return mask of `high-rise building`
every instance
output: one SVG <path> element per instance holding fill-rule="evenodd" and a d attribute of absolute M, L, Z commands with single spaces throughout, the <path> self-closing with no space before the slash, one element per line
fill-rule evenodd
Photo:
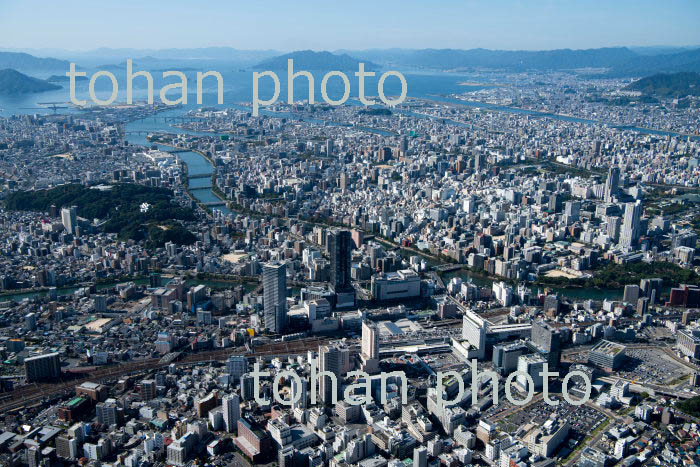
<path fill-rule="evenodd" d="M 107 296 L 105 295 L 97 294 L 93 296 L 94 302 L 94 307 L 96 312 L 103 312 L 107 311 Z"/>
<path fill-rule="evenodd" d="M 25 329 L 29 331 L 33 331 L 36 330 L 37 326 L 37 317 L 36 313 L 32 312 L 25 315 Z"/>
<path fill-rule="evenodd" d="M 306 409 L 308 406 L 308 380 L 304 378 L 297 379 L 292 377 L 291 382 L 292 407 L 297 408 Z"/>
<path fill-rule="evenodd" d="M 156 381 L 152 379 L 149 379 L 140 381 L 140 392 L 142 400 L 145 401 L 150 400 L 155 398 L 157 394 L 157 388 Z"/>
<path fill-rule="evenodd" d="M 379 334 L 376 325 L 372 322 L 364 320 L 362 324 L 362 355 L 372 359 L 377 359 L 379 356 Z"/>
<path fill-rule="evenodd" d="M 567 201 L 565 204 L 565 210 L 564 215 L 566 216 L 567 220 L 571 222 L 575 222 L 579 220 L 581 203 L 578 201 Z"/>
<path fill-rule="evenodd" d="M 233 355 L 229 357 L 226 363 L 227 372 L 230 376 L 233 381 L 238 382 L 242 376 L 248 372 L 248 361 L 246 356 L 242 355 Z"/>
<path fill-rule="evenodd" d="M 518 375 L 516 380 L 520 387 L 526 390 L 530 390 L 528 378 L 524 375 L 529 375 L 534 386 L 534 390 L 538 391 L 542 389 L 544 380 L 542 374 L 546 361 L 542 356 L 535 354 L 531 355 L 523 355 L 518 358 Z"/>
<path fill-rule="evenodd" d="M 330 284 L 333 291 L 336 295 L 336 307 L 353 307 L 355 304 L 355 292 L 351 282 L 351 260 L 354 243 L 351 232 L 347 230 L 330 230 L 327 236 L 327 242 L 330 259 Z"/>
<path fill-rule="evenodd" d="M 254 399 L 255 390 L 254 377 L 250 374 L 246 374 L 240 377 L 240 384 L 241 398 L 246 401 Z"/>
<path fill-rule="evenodd" d="M 30 467 L 39 467 L 41 464 L 42 455 L 38 447 L 32 447 L 27 450 L 26 454 L 27 466 Z"/>
<path fill-rule="evenodd" d="M 119 412 L 117 403 L 115 399 L 109 399 L 104 402 L 101 402 L 96 405 L 96 414 L 98 422 L 108 426 L 117 425 L 119 418 L 118 419 Z"/>
<path fill-rule="evenodd" d="M 638 314 L 642 316 L 648 313 L 650 299 L 647 297 L 642 297 L 637 300 L 637 305 L 636 309 Z"/>
<path fill-rule="evenodd" d="M 620 246 L 624 249 L 630 249 L 636 245 L 641 233 L 640 223 L 642 211 L 642 206 L 640 201 L 632 202 L 626 204 L 622 228 L 620 236 Z"/>
<path fill-rule="evenodd" d="M 238 394 L 233 393 L 223 397 L 222 402 L 225 428 L 227 432 L 231 433 L 237 431 L 238 420 L 240 419 L 240 398 Z"/>
<path fill-rule="evenodd" d="M 340 383 L 341 377 L 347 370 L 349 366 L 349 349 L 343 345 L 338 343 L 327 345 L 319 346 L 319 372 L 328 372 L 335 375 L 335 384 L 330 376 L 321 376 L 319 383 L 319 396 L 322 402 L 327 405 L 334 404 L 337 399 L 338 392 L 340 388 Z"/>
<path fill-rule="evenodd" d="M 607 236 L 609 237 L 611 241 L 615 242 L 619 242 L 621 221 L 620 217 L 616 216 L 608 216 L 606 219 L 607 226 L 606 231 Z"/>
<path fill-rule="evenodd" d="M 328 249 L 330 257 L 330 281 L 332 289 L 336 294 L 346 292 L 354 292 L 351 282 L 351 257 L 354 244 L 352 237 L 351 232 L 347 230 L 333 230 L 328 233 L 327 238 Z"/>
<path fill-rule="evenodd" d="M 617 167 L 610 167 L 607 178 L 605 187 L 604 198 L 605 202 L 612 202 L 613 198 L 617 193 L 618 188 L 620 179 L 620 169 Z"/>
<path fill-rule="evenodd" d="M 640 287 L 633 284 L 629 284 L 624 286 L 623 302 L 632 304 L 636 303 L 639 298 L 640 294 Z"/>
<path fill-rule="evenodd" d="M 286 294 L 286 264 L 277 262 L 263 265 L 264 311 L 264 322 L 265 328 L 274 333 L 282 333 L 286 326 L 287 311 Z"/>
<path fill-rule="evenodd" d="M 555 368 L 559 365 L 561 358 L 561 351 L 562 345 L 560 332 L 544 321 L 538 320 L 533 322 L 531 334 L 531 341 L 535 351 L 543 356 L 546 360 L 550 369 Z"/>
<path fill-rule="evenodd" d="M 78 457 L 78 440 L 74 438 L 70 437 L 66 435 L 63 435 L 56 438 L 56 450 L 57 456 L 66 459 L 72 459 Z"/>
<path fill-rule="evenodd" d="M 62 222 L 66 231 L 70 234 L 74 234 L 77 223 L 77 206 L 73 206 L 69 208 L 61 208 L 61 216 Z"/>
<path fill-rule="evenodd" d="M 428 455 L 427 447 L 421 446 L 414 449 L 414 456 L 412 465 L 415 467 L 427 467 Z"/>
<path fill-rule="evenodd" d="M 492 361 L 495 368 L 503 374 L 509 374 L 517 369 L 518 358 L 522 355 L 526 354 L 530 351 L 524 342 L 520 341 L 512 342 L 493 346 L 493 357 Z"/>
<path fill-rule="evenodd" d="M 663 286 L 663 280 L 660 278 L 649 278 L 645 279 L 640 279 L 640 294 L 650 299 L 650 304 L 655 304 L 660 298 Z"/>
<path fill-rule="evenodd" d="M 379 332 L 375 323 L 365 320 L 362 324 L 362 348 L 360 357 L 362 361 L 363 371 L 371 374 L 379 371 Z"/>
<path fill-rule="evenodd" d="M 27 382 L 41 381 L 44 380 L 58 379 L 61 374 L 60 356 L 57 352 L 25 358 L 24 362 L 25 372 Z"/>

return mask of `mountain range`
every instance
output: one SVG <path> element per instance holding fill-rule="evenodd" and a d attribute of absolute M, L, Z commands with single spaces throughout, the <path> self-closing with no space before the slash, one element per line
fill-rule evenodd
<path fill-rule="evenodd" d="M 651 73 L 687 71 L 700 71 L 700 48 L 688 49 L 677 48 L 639 49 L 634 50 L 626 47 L 580 50 L 563 49 L 544 51 L 505 51 L 482 49 L 459 50 L 455 49 L 431 49 L 413 50 L 399 49 L 356 51 L 352 55 L 361 59 L 372 60 L 384 65 L 447 70 L 461 70 L 465 71 L 483 69 L 506 71 L 539 71 L 588 69 L 605 69 L 606 74 L 612 76 L 637 76 Z"/>
<path fill-rule="evenodd" d="M 9 68 L 16 70 L 27 71 L 36 71 L 45 72 L 59 70 L 68 70 L 69 62 L 53 58 L 40 58 L 26 53 L 6 52 L 0 52 L 0 69 Z"/>
<path fill-rule="evenodd" d="M 25 75 L 13 69 L 2 69 L 0 72 L 0 94 L 5 95 L 16 95 L 42 92 L 61 89 L 61 87 L 52 83 Z"/>
<path fill-rule="evenodd" d="M 604 76 L 635 77 L 657 73 L 700 71 L 700 48 L 656 47 L 618 47 L 578 50 L 564 49 L 540 51 L 512 51 L 481 49 L 398 49 L 342 50 L 332 52 L 307 50 L 285 53 L 269 50 L 242 50 L 226 47 L 211 47 L 192 49 L 98 49 L 86 52 L 52 51 L 44 49 L 43 54 L 51 52 L 60 58 L 41 58 L 22 52 L 0 52 L 0 68 L 10 68 L 37 75 L 64 74 L 71 60 L 77 63 L 83 69 L 123 69 L 123 63 L 128 57 L 149 70 L 189 68 L 200 69 L 252 68 L 257 69 L 287 69 L 287 58 L 294 58 L 297 69 L 356 70 L 358 62 L 364 62 L 367 69 L 376 68 L 416 69 L 462 71 L 487 70 L 512 72 L 525 71 L 562 71 L 586 69 Z"/>
<path fill-rule="evenodd" d="M 273 70 L 286 70 L 288 66 L 288 59 L 294 59 L 294 70 L 349 70 L 356 71 L 361 61 L 347 54 L 335 54 L 325 51 L 318 52 L 310 50 L 303 50 L 290 53 L 268 59 L 261 62 L 253 67 L 254 69 Z M 366 70 L 379 69 L 378 65 L 369 61 L 363 61 Z"/>
<path fill-rule="evenodd" d="M 543 51 L 505 51 L 482 49 L 471 49 L 467 50 L 451 49 L 395 50 L 386 53 L 379 51 L 370 51 L 370 53 L 357 53 L 364 58 L 376 60 L 380 56 L 390 57 L 393 64 L 421 68 L 446 69 L 474 69 L 479 68 L 516 71 L 527 70 L 573 69 L 582 68 L 608 68 L 632 59 L 639 55 L 626 48 L 603 48 L 601 49 L 577 50 L 566 49 Z"/>

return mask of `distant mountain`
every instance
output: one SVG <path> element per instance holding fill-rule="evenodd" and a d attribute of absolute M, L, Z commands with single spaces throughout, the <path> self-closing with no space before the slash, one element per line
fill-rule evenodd
<path fill-rule="evenodd" d="M 428 63 L 434 66 L 442 62 L 447 66 L 455 68 L 480 68 L 503 69 L 515 71 L 532 70 L 554 70 L 588 68 L 607 68 L 637 55 L 625 48 L 604 48 L 602 49 L 576 50 L 565 49 L 546 51 L 497 51 L 482 49 L 475 49 L 462 51 L 442 50 L 432 50 L 418 51 L 411 58 L 415 64 Z"/>
<path fill-rule="evenodd" d="M 557 70 L 587 68 L 608 68 L 637 57 L 637 54 L 624 47 L 578 50 L 565 49 L 544 51 L 504 51 L 484 49 L 423 49 L 419 50 L 399 49 L 357 51 L 352 54 L 359 58 L 374 60 L 385 65 L 390 64 L 402 66 L 448 70 L 488 69 L 513 71 L 536 70 Z"/>
<path fill-rule="evenodd" d="M 4 69 L 0 71 L 0 94 L 11 96 L 32 93 L 36 93 L 60 89 L 61 87 L 43 80 L 31 77 L 12 69 Z"/>
<path fill-rule="evenodd" d="M 457 49 L 424 49 L 420 50 L 402 49 L 374 49 L 349 52 L 358 59 L 371 60 L 384 66 L 398 66 L 444 70 L 464 70 L 487 69 L 502 71 L 523 71 L 528 70 L 541 71 L 591 68 L 606 69 L 607 76 L 641 76 L 663 72 L 700 71 L 700 48 L 662 47 L 634 48 L 617 47 L 596 49 L 578 50 L 565 49 L 545 51 L 505 51 L 482 49 L 461 50 Z"/>
<path fill-rule="evenodd" d="M 24 71 L 43 71 L 68 70 L 69 66 L 69 62 L 52 58 L 40 58 L 24 53 L 4 52 L 0 52 L 0 69 L 7 68 Z"/>
<path fill-rule="evenodd" d="M 139 63 L 143 63 L 147 56 L 157 63 L 144 64 L 147 68 L 154 70 L 153 66 L 168 67 L 174 67 L 183 64 L 201 69 L 209 64 L 221 64 L 232 63 L 236 66 L 251 66 L 263 60 L 284 53 L 276 50 L 241 50 L 228 47 L 204 47 L 206 48 L 174 49 L 101 48 L 85 51 L 77 51 L 58 49 L 26 49 L 20 50 L 38 57 L 53 57 L 78 63 L 85 68 L 99 68 L 106 63 L 125 62 L 128 57 Z"/>
<path fill-rule="evenodd" d="M 580 50 L 564 49 L 541 51 L 511 51 L 480 49 L 385 49 L 322 51 L 297 51 L 282 55 L 274 50 L 240 50 L 227 47 L 209 47 L 189 49 L 117 49 L 103 48 L 84 52 L 64 51 L 51 49 L 30 51 L 42 55 L 48 54 L 78 62 L 80 69 L 96 68 L 117 71 L 123 70 L 126 58 L 134 58 L 135 68 L 154 71 L 185 68 L 189 70 L 253 67 L 257 69 L 286 70 L 288 58 L 294 58 L 296 69 L 317 70 L 357 70 L 358 62 L 364 62 L 367 70 L 376 70 L 381 67 L 450 70 L 541 71 L 582 69 L 587 68 L 604 69 L 607 76 L 636 77 L 659 73 L 672 73 L 686 71 L 700 72 L 700 48 L 682 47 L 618 47 Z M 11 68 L 21 72 L 44 76 L 51 74 L 62 75 L 68 68 L 70 62 L 53 58 L 41 58 L 26 53 L 0 52 L 0 68 Z"/>
<path fill-rule="evenodd" d="M 685 72 L 700 72 L 700 48 L 677 53 L 667 54 L 638 56 L 624 62 L 620 63 L 613 67 L 612 74 L 624 76 L 634 76 L 647 75 L 651 73 L 662 73 Z"/>
<path fill-rule="evenodd" d="M 700 96 L 700 74 L 693 72 L 682 72 L 671 74 L 658 74 L 641 79 L 632 83 L 625 89 L 643 92 L 643 94 L 662 97 L 674 97 L 678 98 L 690 95 L 695 96 Z"/>
<path fill-rule="evenodd" d="M 134 49 L 124 48 L 120 49 L 106 48 L 101 48 L 89 51 L 79 52 L 70 52 L 75 56 L 81 58 L 92 58 L 97 57 L 113 59 L 123 59 L 130 58 L 134 59 L 146 57 L 163 60 L 195 60 L 238 61 L 243 60 L 256 61 L 279 54 L 282 52 L 269 50 L 241 50 L 229 47 L 206 47 L 204 48 L 194 48 L 184 49 L 180 48 L 164 49 Z"/>
<path fill-rule="evenodd" d="M 68 76 L 64 75 L 51 75 L 50 77 L 46 79 L 47 82 L 52 83 L 67 83 L 71 80 Z M 83 81 L 88 81 L 89 78 L 86 76 L 76 76 L 75 79 L 76 82 Z"/>
<path fill-rule="evenodd" d="M 309 50 L 293 52 L 265 60 L 253 67 L 254 69 L 271 70 L 286 70 L 288 66 L 288 59 L 294 59 L 294 70 L 351 70 L 356 71 L 361 60 L 359 60 L 346 54 L 337 55 L 326 51 L 318 52 Z M 379 69 L 379 66 L 372 62 L 365 62 L 365 70 Z"/>
<path fill-rule="evenodd" d="M 637 47 L 633 46 L 627 47 L 631 50 L 639 55 L 653 55 L 672 54 L 679 53 L 700 48 L 700 44 L 695 46 L 645 46 Z"/>

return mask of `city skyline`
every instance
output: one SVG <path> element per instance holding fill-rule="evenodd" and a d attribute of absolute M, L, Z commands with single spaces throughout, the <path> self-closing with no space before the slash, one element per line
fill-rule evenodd
<path fill-rule="evenodd" d="M 700 464 L 700 46 L 700 2 L 639 0 L 363 1 L 342 7 L 336 2 L 199 2 L 47 2 L 6 0 L 0 4 L 0 54 L 0 465 L 18 467 L 124 466 L 312 467 L 596 467 Z"/>

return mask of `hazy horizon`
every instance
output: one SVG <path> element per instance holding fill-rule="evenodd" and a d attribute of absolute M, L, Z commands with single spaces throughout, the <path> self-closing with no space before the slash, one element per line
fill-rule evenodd
<path fill-rule="evenodd" d="M 700 48 L 700 44 L 674 45 L 662 44 L 641 46 L 633 45 L 626 45 L 604 46 L 598 47 L 533 49 L 515 48 L 511 49 L 480 47 L 468 48 L 446 47 L 442 48 L 434 47 L 395 47 L 383 48 L 379 47 L 363 48 L 343 48 L 339 49 L 325 48 L 300 48 L 286 49 L 282 48 L 252 49 L 221 45 L 215 45 L 203 47 L 175 47 L 155 48 L 123 47 L 101 47 L 81 49 L 50 48 L 14 47 L 0 47 L 0 51 L 22 53 L 39 53 L 48 54 L 53 52 L 86 54 L 102 51 L 110 51 L 114 52 L 125 51 L 148 52 L 158 52 L 170 50 L 195 50 L 218 49 L 229 49 L 244 52 L 274 52 L 283 54 L 308 50 L 319 52 L 325 51 L 336 54 L 351 52 L 386 51 L 394 50 L 398 51 L 427 50 L 473 50 L 477 49 L 497 51 L 516 52 L 530 52 L 564 50 L 593 50 L 611 48 L 627 48 L 631 50 L 640 49 L 685 49 L 692 50 Z"/>
<path fill-rule="evenodd" d="M 341 50 L 450 48 L 455 49 L 529 50 L 588 49 L 606 47 L 692 47 L 700 42 L 700 29 L 696 26 L 700 13 L 700 2 L 688 0 L 672 0 L 663 4 L 649 0 L 608 2 L 597 0 L 583 2 L 571 0 L 531 2 L 508 0 L 493 4 L 481 1 L 445 1 L 435 5 L 417 1 L 357 2 L 350 9 L 315 1 L 296 4 L 277 1 L 261 3 L 211 1 L 192 9 L 190 3 L 157 1 L 147 3 L 130 0 L 116 4 L 96 4 L 82 0 L 55 3 L 9 0 L 0 4 L 0 35 L 4 49 L 46 49 L 82 52 L 103 48 L 122 49 L 187 49 L 213 47 L 230 47 L 245 51 Z"/>

